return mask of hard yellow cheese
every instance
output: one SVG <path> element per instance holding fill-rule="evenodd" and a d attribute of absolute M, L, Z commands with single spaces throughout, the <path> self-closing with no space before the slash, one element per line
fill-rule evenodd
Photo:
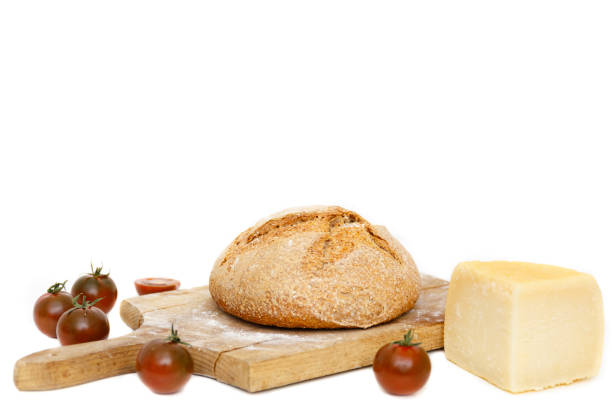
<path fill-rule="evenodd" d="M 446 357 L 461 367 L 501 388 L 511 392 L 519 392 L 542 389 L 597 375 L 601 362 L 604 325 L 602 297 L 595 279 L 590 275 L 559 267 L 527 263 L 497 261 L 493 262 L 463 262 L 456 267 L 451 278 L 445 313 L 444 344 Z"/>

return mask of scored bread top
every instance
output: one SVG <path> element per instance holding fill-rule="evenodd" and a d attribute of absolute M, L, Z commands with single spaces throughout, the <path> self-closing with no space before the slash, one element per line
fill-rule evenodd
<path fill-rule="evenodd" d="M 325 328 L 354 327 L 364 328 L 390 320 L 409 310 L 417 300 L 420 288 L 420 275 L 410 255 L 384 227 L 372 225 L 357 213 L 335 206 L 317 206 L 285 210 L 260 221 L 239 235 L 220 255 L 211 271 L 209 289 L 212 297 L 222 309 L 238 317 L 256 323 L 284 327 Z"/>

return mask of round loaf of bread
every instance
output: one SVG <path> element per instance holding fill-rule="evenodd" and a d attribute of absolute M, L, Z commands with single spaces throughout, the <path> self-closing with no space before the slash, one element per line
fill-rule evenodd
<path fill-rule="evenodd" d="M 372 225 L 358 214 L 336 206 L 318 206 L 283 211 L 261 221 L 238 236 L 223 252 L 217 260 L 210 275 L 209 289 L 212 297 L 223 310 L 242 319 L 260 324 L 296 328 L 366 328 L 395 318 L 411 309 L 417 300 L 420 289 L 420 275 L 410 255 L 385 227 Z"/>

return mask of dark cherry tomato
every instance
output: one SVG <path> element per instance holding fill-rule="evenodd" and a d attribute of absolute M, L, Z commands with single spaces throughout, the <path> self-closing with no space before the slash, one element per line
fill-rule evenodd
<path fill-rule="evenodd" d="M 390 394 L 401 395 L 409 395 L 414 393 L 424 386 L 430 376 L 431 366 L 430 360 L 427 354 L 419 345 L 421 343 L 412 343 L 412 332 L 411 330 L 404 336 L 404 340 L 391 343 L 384 346 L 378 351 L 375 357 L 373 365 L 374 372 L 377 379 L 382 388 Z"/>
<path fill-rule="evenodd" d="M 187 382 L 190 378 L 193 371 L 193 361 L 190 354 L 183 345 L 189 345 L 180 341 L 177 333 L 172 325 L 170 337 L 163 339 L 155 339 L 145 344 L 141 349 L 137 357 L 136 366 L 136 370 L 141 380 L 154 392 L 164 394 L 174 393 L 179 391 Z"/>
<path fill-rule="evenodd" d="M 175 290 L 180 287 L 180 282 L 177 280 L 165 278 L 144 278 L 135 280 L 135 286 L 138 294 L 143 295 L 167 291 Z"/>
<path fill-rule="evenodd" d="M 117 298 L 117 288 L 114 282 L 109 276 L 109 274 L 102 274 L 102 267 L 96 267 L 94 271 L 94 268 L 91 264 L 91 273 L 80 277 L 73 285 L 71 291 L 73 297 L 83 293 L 86 297 L 86 300 L 91 302 L 95 299 L 102 298 L 96 306 L 104 312 L 107 313 L 113 308 Z"/>
<path fill-rule="evenodd" d="M 94 305 L 101 300 L 100 299 L 90 302 L 86 300 L 84 296 L 81 304 L 78 303 L 78 298 L 82 295 L 78 295 L 72 299 L 73 307 L 62 315 L 59 320 L 57 326 L 57 337 L 62 345 L 68 345 L 106 339 L 108 337 L 110 328 L 108 320 L 105 313 Z"/>
<path fill-rule="evenodd" d="M 33 315 L 35 323 L 41 332 L 52 338 L 56 338 L 56 328 L 58 320 L 62 314 L 73 307 L 71 294 L 63 290 L 67 281 L 62 283 L 56 283 L 49 288 L 46 293 L 40 296 L 35 303 L 33 311 Z"/>

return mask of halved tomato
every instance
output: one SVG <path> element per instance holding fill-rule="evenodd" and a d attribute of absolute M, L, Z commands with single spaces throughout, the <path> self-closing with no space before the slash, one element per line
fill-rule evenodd
<path fill-rule="evenodd" d="M 180 287 L 180 283 L 178 280 L 166 278 L 144 278 L 135 280 L 135 286 L 137 291 L 139 295 L 144 295 L 154 293 L 169 291 L 178 289 Z"/>

